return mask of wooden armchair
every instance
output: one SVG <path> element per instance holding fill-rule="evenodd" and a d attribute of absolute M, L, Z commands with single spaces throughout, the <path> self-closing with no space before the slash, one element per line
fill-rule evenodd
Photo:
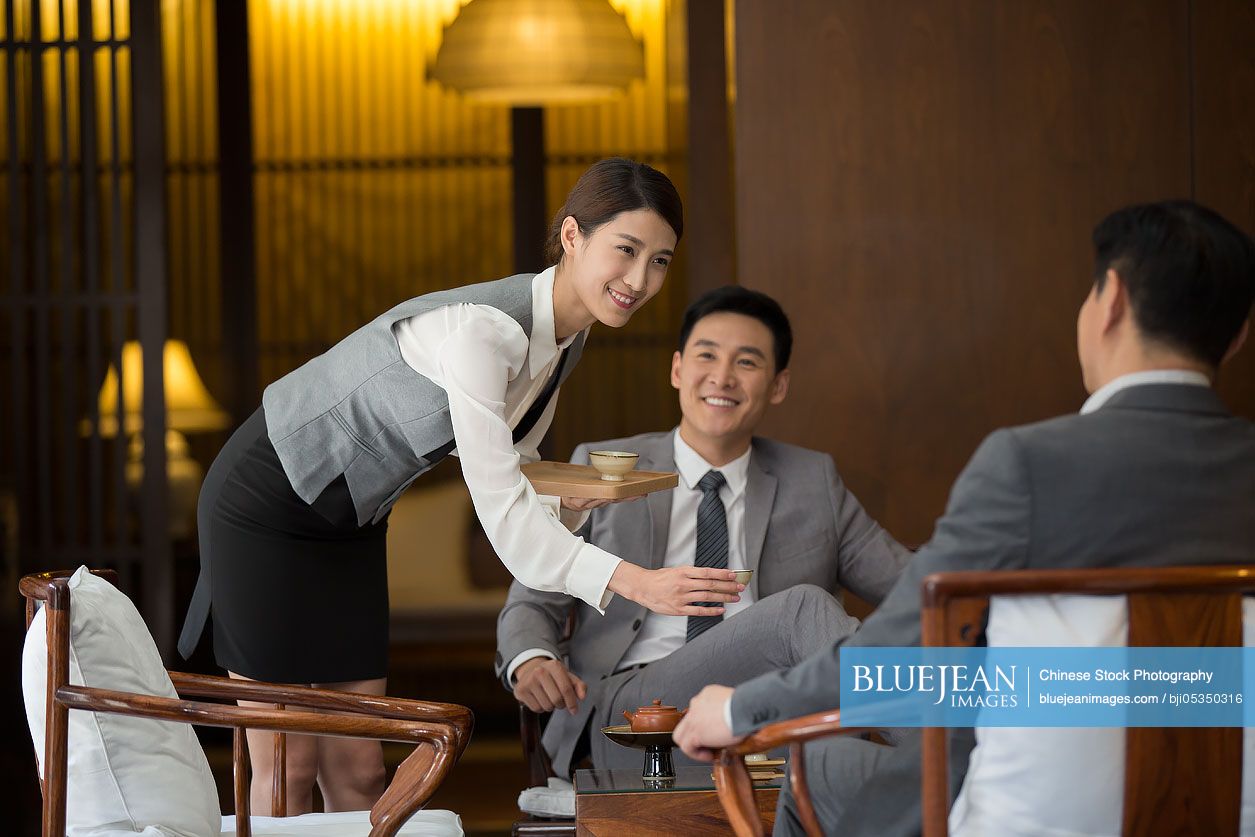
<path fill-rule="evenodd" d="M 976 646 L 983 638 L 990 597 L 1071 594 L 1101 596 L 1126 595 L 1128 600 L 1128 642 L 1130 646 L 1243 646 L 1242 596 L 1255 591 L 1255 565 L 1200 567 L 938 573 L 925 578 L 922 585 L 921 641 L 924 646 Z M 1127 728 L 1122 834 L 1154 834 L 1238 835 L 1242 770 L 1242 728 Z M 738 837 L 758 837 L 763 831 L 743 757 L 747 754 L 785 745 L 790 747 L 790 781 L 799 816 L 808 835 L 823 835 L 807 791 L 802 747 L 805 742 L 825 736 L 868 732 L 864 729 L 841 727 L 839 709 L 769 725 L 716 756 L 715 776 L 720 799 Z M 929 727 L 922 732 L 922 812 L 924 837 L 945 837 L 948 831 L 947 729 Z"/>
<path fill-rule="evenodd" d="M 541 742 L 546 714 L 536 713 L 520 702 L 518 706 L 520 722 L 520 735 L 523 757 L 527 772 L 529 787 L 544 787 L 549 778 L 556 776 L 551 761 Z M 569 818 L 550 818 L 528 815 L 513 824 L 512 837 L 540 837 L 545 834 L 551 837 L 570 837 L 575 834 L 574 821 Z M 560 648 L 568 642 L 574 630 L 575 620 L 575 611 L 573 607 L 565 621 L 561 634 Z"/>
<path fill-rule="evenodd" d="M 245 729 L 262 729 L 276 732 L 276 765 L 284 765 L 285 733 L 295 733 L 368 738 L 413 743 L 416 750 L 398 767 L 393 781 L 370 812 L 371 837 L 391 837 L 427 802 L 463 752 L 472 734 L 473 717 L 469 709 L 455 705 L 170 672 L 179 700 L 69 684 L 70 599 L 69 572 L 48 572 L 22 577 L 19 588 L 26 601 L 26 623 L 29 630 L 39 601 L 46 606 L 48 662 L 44 775 L 41 779 L 44 836 L 65 835 L 68 743 L 68 712 L 72 709 L 233 728 L 234 792 L 237 836 L 250 837 L 248 768 Z M 274 812 L 283 817 L 285 806 L 285 776 L 277 768 L 274 786 Z M 275 704 L 275 709 L 245 708 L 230 704 L 185 700 L 190 696 L 228 701 L 247 700 Z M 92 572 L 116 584 L 116 573 L 103 569 Z"/>
<path fill-rule="evenodd" d="M 549 757 L 541 741 L 544 716 L 533 711 L 520 702 L 519 707 L 521 744 L 529 782 L 529 787 L 544 786 L 549 778 L 556 775 Z"/>
<path fill-rule="evenodd" d="M 520 725 L 520 735 L 524 760 L 527 768 L 530 787 L 544 786 L 549 778 L 555 776 L 551 761 L 541 742 L 544 724 L 544 720 L 547 715 L 534 712 L 519 701 Z M 559 648 L 563 650 L 574 632 L 576 617 L 576 612 L 573 606 L 568 613 L 561 630 L 559 640 Z"/>

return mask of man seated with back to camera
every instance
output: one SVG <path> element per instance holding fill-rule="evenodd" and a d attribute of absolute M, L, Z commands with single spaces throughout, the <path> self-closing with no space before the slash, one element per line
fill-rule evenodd
<path fill-rule="evenodd" d="M 770 408 L 787 398 L 792 334 L 787 316 L 770 296 L 738 286 L 724 286 L 705 294 L 686 310 L 671 368 L 671 384 L 678 390 L 682 419 L 676 429 L 578 446 L 571 461 L 587 464 L 589 450 L 612 449 L 639 453 L 638 469 L 680 472 L 679 486 L 638 501 L 595 508 L 579 532 L 590 542 L 643 567 L 667 568 L 679 577 L 696 565 L 756 570 L 748 585 L 738 594 L 694 594 L 693 615 L 661 616 L 623 597 L 614 597 L 603 614 L 568 595 L 535 591 L 514 583 L 498 622 L 497 673 L 520 701 L 536 712 L 556 710 L 542 738 L 557 773 L 565 776 L 588 755 L 596 768 L 639 767 L 641 754 L 615 745 L 598 732 L 601 727 L 624 722 L 621 713 L 658 699 L 683 707 L 706 683 L 736 683 L 794 664 L 856 631 L 859 621 L 847 614 L 837 595 L 846 588 L 874 605 L 887 595 L 911 554 L 874 521 L 842 482 L 829 455 L 753 435 Z M 561 642 L 572 611 L 575 623 L 568 643 Z M 677 753 L 677 763 L 692 763 Z"/>
<path fill-rule="evenodd" d="M 984 440 L 954 485 L 945 514 L 884 602 L 855 635 L 820 651 L 796 666 L 737 684 L 710 685 L 696 697 L 674 735 L 683 750 L 703 760 L 768 724 L 840 706 L 840 647 L 917 647 L 921 642 L 921 582 L 935 572 L 1250 564 L 1255 549 L 1255 423 L 1230 411 L 1213 388 L 1222 365 L 1239 350 L 1247 336 L 1255 293 L 1255 241 L 1215 212 L 1187 200 L 1129 206 L 1108 215 L 1093 231 L 1094 273 L 1076 322 L 1077 351 L 1083 386 L 1091 394 L 1077 413 L 997 431 Z M 1119 834 L 1125 741 L 1119 729 L 986 727 L 950 730 L 950 788 L 959 794 L 950 817 L 950 834 Z M 805 770 L 817 819 L 826 833 L 878 836 L 919 834 L 921 826 L 920 732 L 911 729 L 894 737 L 894 747 L 852 738 L 823 739 L 807 745 Z M 990 628 L 1005 646 L 1031 646 L 1059 637 L 1124 644 L 1128 618 L 1064 596 L 1031 605 L 1019 596 L 991 607 Z M 774 834 L 803 834 L 801 811 L 786 786 L 780 796 Z M 1255 823 L 1243 822 L 1241 834 L 1255 832 Z M 978 779 L 966 786 L 970 764 Z"/>

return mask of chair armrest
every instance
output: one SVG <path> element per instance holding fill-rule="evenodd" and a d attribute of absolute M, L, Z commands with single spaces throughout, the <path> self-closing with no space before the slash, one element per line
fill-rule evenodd
<path fill-rule="evenodd" d="M 455 759 L 460 757 L 470 739 L 474 724 L 473 715 L 469 709 L 460 705 L 270 683 L 207 675 L 168 672 L 178 694 L 232 700 L 245 700 L 282 705 L 322 709 L 351 714 L 408 720 L 419 720 L 450 725 L 456 736 Z"/>
<path fill-rule="evenodd" d="M 548 778 L 555 775 L 551 762 L 541 740 L 542 734 L 542 715 L 533 711 L 524 704 L 519 703 L 520 723 L 520 735 L 524 760 L 528 773 L 529 787 L 542 787 L 546 785 Z"/>
<path fill-rule="evenodd" d="M 67 684 L 56 690 L 56 700 L 71 709 L 110 713 L 201 725 L 345 737 L 358 737 L 414 743 L 427 741 L 452 751 L 457 737 L 450 725 L 410 719 L 358 717 L 352 715 L 254 708 L 186 700 Z"/>
<path fill-rule="evenodd" d="M 870 728 L 841 727 L 839 710 L 830 710 L 774 723 L 764 726 L 738 743 L 726 748 L 723 752 L 739 756 L 761 752 L 783 746 L 803 743 L 820 737 L 874 731 Z"/>
<path fill-rule="evenodd" d="M 808 835 L 822 835 L 807 789 L 802 744 L 824 736 L 870 733 L 871 728 L 841 726 L 839 710 L 831 710 L 771 724 L 758 730 L 743 740 L 716 753 L 714 771 L 716 788 L 720 802 L 737 837 L 761 837 L 765 831 L 753 798 L 753 787 L 744 759 L 745 755 L 770 750 L 787 744 L 790 748 L 789 781 L 802 823 Z"/>
<path fill-rule="evenodd" d="M 379 834 L 393 834 L 410 816 L 427 802 L 451 769 L 458 757 L 459 733 L 451 722 L 350 714 L 352 710 L 342 704 L 343 714 L 255 708 L 193 701 L 71 685 L 58 688 L 54 699 L 67 708 L 213 726 L 408 742 L 416 745 L 416 750 L 400 766 L 392 783 L 371 811 L 371 821 Z"/>

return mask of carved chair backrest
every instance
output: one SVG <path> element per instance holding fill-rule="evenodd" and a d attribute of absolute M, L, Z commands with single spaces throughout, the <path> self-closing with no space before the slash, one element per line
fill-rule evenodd
<path fill-rule="evenodd" d="M 922 587 L 921 643 L 925 646 L 973 646 L 982 642 L 991 596 L 1037 596 L 1063 594 L 1128 596 L 1129 646 L 1243 646 L 1242 596 L 1255 591 L 1255 566 L 1236 566 L 938 573 L 925 578 Z M 1241 728 L 1130 728 L 1126 730 L 1125 782 L 1122 832 L 1127 835 L 1152 833 L 1237 835 L 1239 827 L 1243 741 Z M 945 729 L 931 728 L 923 730 L 923 832 L 926 837 L 946 836 L 949 802 Z"/>

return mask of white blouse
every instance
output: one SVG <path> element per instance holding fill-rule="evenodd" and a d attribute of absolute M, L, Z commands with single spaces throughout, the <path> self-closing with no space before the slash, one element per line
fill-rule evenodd
<path fill-rule="evenodd" d="M 572 534 L 586 516 L 559 512 L 558 498 L 540 498 L 519 470 L 522 463 L 539 460 L 538 446 L 551 424 L 558 396 L 556 392 L 536 424 L 516 447 L 512 431 L 547 384 L 564 349 L 574 341 L 575 334 L 558 345 L 554 334 L 553 291 L 555 271 L 552 267 L 536 275 L 532 285 L 533 322 L 531 340 L 514 318 L 491 306 L 461 303 L 445 306 L 399 322 L 393 327 L 403 359 L 411 368 L 447 391 L 457 455 L 478 517 L 493 548 L 514 577 L 532 589 L 567 593 L 603 612 L 613 595 L 606 587 L 620 559 Z"/>

